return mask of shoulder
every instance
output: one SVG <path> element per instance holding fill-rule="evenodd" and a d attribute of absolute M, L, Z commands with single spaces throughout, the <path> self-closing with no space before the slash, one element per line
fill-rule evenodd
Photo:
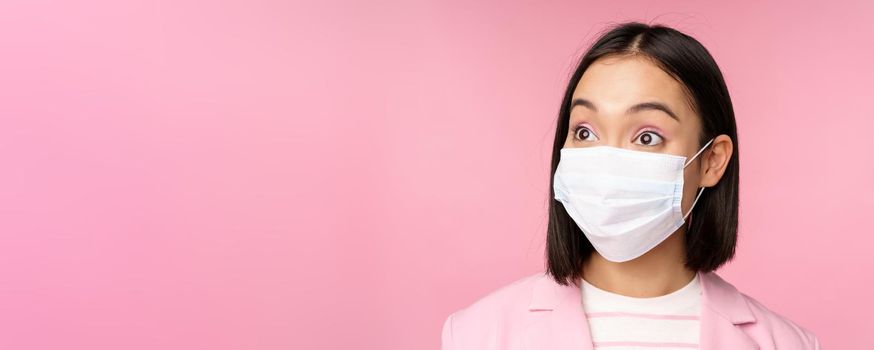
<path fill-rule="evenodd" d="M 545 272 L 539 272 L 534 274 L 528 275 L 501 286 L 481 296 L 472 302 L 450 314 L 456 325 L 477 320 L 503 318 L 510 317 L 517 313 L 523 312 L 528 310 L 528 305 L 534 285 L 540 278 L 546 277 Z"/>
<path fill-rule="evenodd" d="M 753 336 L 761 335 L 762 333 L 766 333 L 773 343 L 775 349 L 780 349 L 784 348 L 801 349 L 820 349 L 820 345 L 818 337 L 810 330 L 800 325 L 781 314 L 771 309 L 758 300 L 744 293 L 740 292 L 739 293 L 747 303 L 756 320 L 753 327 L 747 331 Z"/>
<path fill-rule="evenodd" d="M 539 279 L 546 277 L 545 272 L 540 272 L 528 275 L 501 286 L 481 296 L 477 299 L 447 316 L 443 323 L 442 339 L 443 343 L 443 349 L 454 349 L 449 344 L 465 344 L 472 348 L 476 348 L 477 341 L 486 339 L 501 333 L 511 332 L 521 324 L 528 311 L 528 307 L 534 286 Z"/>

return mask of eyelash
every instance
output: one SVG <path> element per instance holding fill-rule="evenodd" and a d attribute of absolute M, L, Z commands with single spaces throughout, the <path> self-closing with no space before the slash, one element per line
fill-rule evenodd
<path fill-rule="evenodd" d="M 650 127 L 645 127 L 640 130 L 640 132 L 635 136 L 634 140 L 636 140 L 644 134 L 647 133 L 655 134 L 657 136 L 664 142 L 666 139 L 662 134 L 658 132 L 659 131 Z M 593 135 L 594 133 L 592 129 L 585 125 L 578 125 L 573 131 L 573 137 L 575 140 L 584 141 L 576 137 L 581 128 L 585 128 L 589 130 Z"/>

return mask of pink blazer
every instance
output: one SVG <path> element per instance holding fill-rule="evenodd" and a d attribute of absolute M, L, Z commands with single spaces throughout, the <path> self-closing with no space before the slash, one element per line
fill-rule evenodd
<path fill-rule="evenodd" d="M 442 350 L 478 349 L 508 349 L 592 350 L 593 346 L 581 300 L 581 291 L 577 285 L 563 286 L 558 284 L 543 271 L 517 280 L 486 295 L 465 308 L 455 311 L 444 320 L 442 331 Z M 701 349 L 722 349 L 743 350 L 748 349 L 773 350 L 820 349 L 818 338 L 810 331 L 768 309 L 755 299 L 740 292 L 732 285 L 713 272 L 699 273 L 702 289 L 702 300 L 699 343 Z"/>

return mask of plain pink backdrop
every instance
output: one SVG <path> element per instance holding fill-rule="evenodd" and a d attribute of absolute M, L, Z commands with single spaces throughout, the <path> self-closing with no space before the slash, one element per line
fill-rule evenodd
<path fill-rule="evenodd" d="M 437 349 L 444 317 L 498 287 L 543 268 L 550 145 L 561 94 L 575 62 L 599 30 L 617 21 L 636 20 L 664 23 L 695 36 L 712 52 L 725 75 L 737 115 L 741 161 L 740 243 L 736 259 L 719 273 L 742 290 L 816 333 L 830 349 L 874 349 L 872 219 L 874 204 L 874 144 L 872 106 L 874 7 L 870 1 L 829 1 L 827 6 L 797 2 L 603 1 L 383 1 L 290 3 L 278 1 L 13 1 L 0 2 L 0 333 L 1 349 Z"/>

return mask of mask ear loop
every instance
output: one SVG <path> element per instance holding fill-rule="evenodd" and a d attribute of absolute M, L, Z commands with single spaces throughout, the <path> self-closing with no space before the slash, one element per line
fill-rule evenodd
<path fill-rule="evenodd" d="M 704 146 L 689 160 L 688 160 L 684 166 L 684 169 L 699 155 L 705 150 L 706 150 L 709 145 L 716 139 L 714 138 L 713 138 Z"/>
<path fill-rule="evenodd" d="M 684 217 L 683 219 L 685 220 L 692 212 L 695 206 L 695 205 L 706 187 L 701 187 L 701 188 L 698 193 L 698 194 L 693 202 L 692 206 L 689 211 Z"/>
<path fill-rule="evenodd" d="M 701 187 L 689 211 L 683 218 L 684 222 L 688 216 L 690 216 L 698 200 L 703 193 L 703 192 L 706 187 Z M 713 138 L 704 145 L 684 166 L 684 169 L 699 155 L 716 139 Z M 687 230 L 691 224 L 691 220 L 687 221 Z"/>

